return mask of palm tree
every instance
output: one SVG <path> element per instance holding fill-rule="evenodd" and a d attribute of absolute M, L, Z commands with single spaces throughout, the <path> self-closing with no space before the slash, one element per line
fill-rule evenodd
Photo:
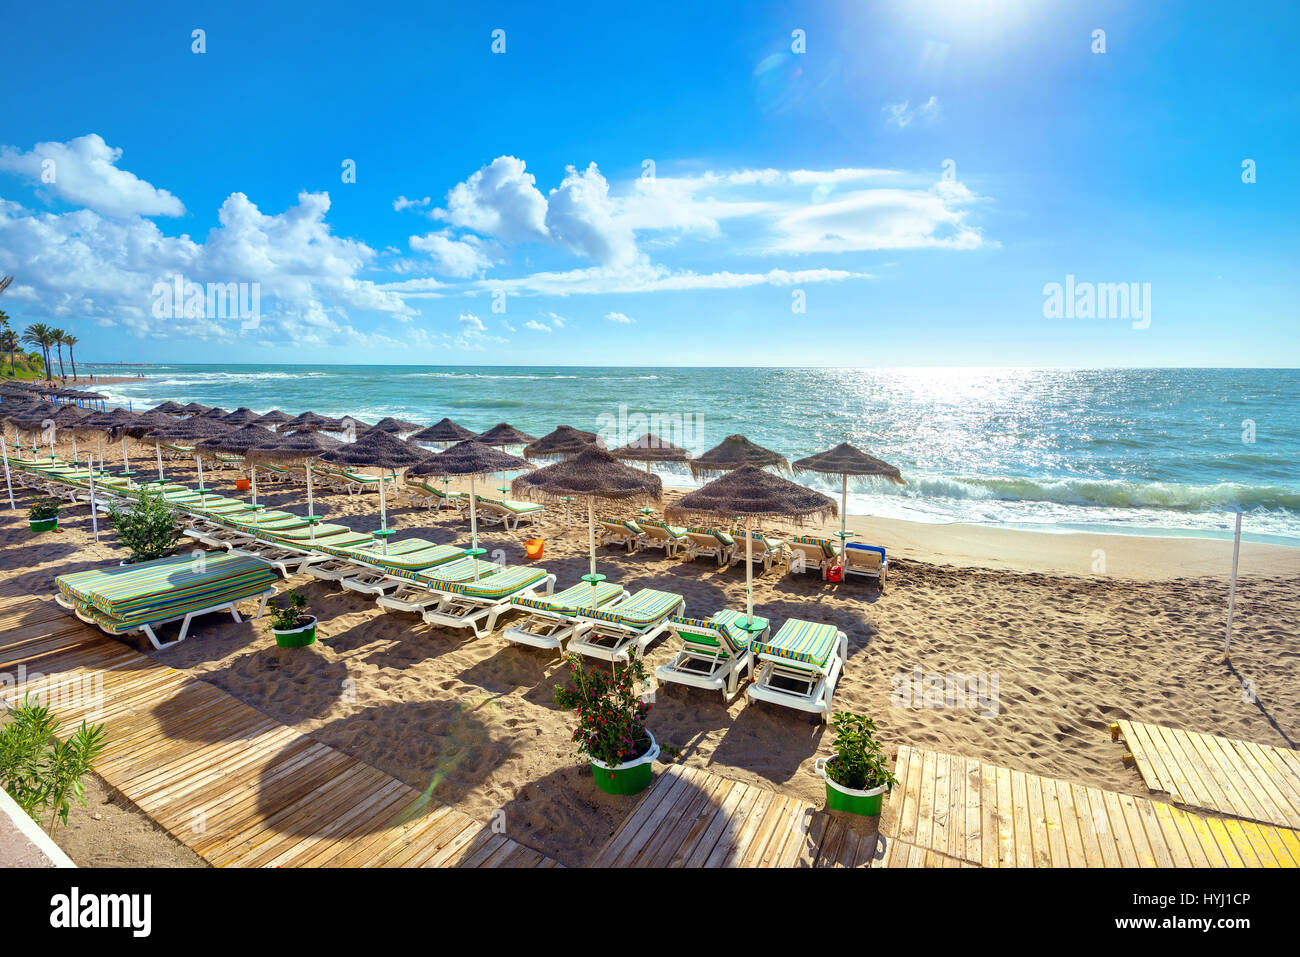
<path fill-rule="evenodd" d="M 6 325 L 0 333 L 0 349 L 8 352 L 10 358 L 11 372 L 16 378 L 16 368 L 14 355 L 19 345 L 19 337 L 15 332 Z"/>
<path fill-rule="evenodd" d="M 2 293 L 12 282 L 14 278 L 13 276 L 4 276 L 0 278 L 0 293 Z"/>
<path fill-rule="evenodd" d="M 62 347 L 66 334 L 60 327 L 50 330 L 50 344 L 57 348 L 60 371 L 61 378 L 66 379 L 66 375 L 62 357 Z"/>
<path fill-rule="evenodd" d="M 77 379 L 77 374 L 73 350 L 75 346 L 79 341 L 78 337 L 73 335 L 63 335 L 63 344 L 69 348 L 69 358 L 72 364 L 74 381 Z"/>
<path fill-rule="evenodd" d="M 35 323 L 26 327 L 20 340 L 25 343 L 38 346 L 42 352 L 46 380 L 51 379 L 49 356 L 49 346 L 53 344 L 51 328 L 43 323 Z"/>

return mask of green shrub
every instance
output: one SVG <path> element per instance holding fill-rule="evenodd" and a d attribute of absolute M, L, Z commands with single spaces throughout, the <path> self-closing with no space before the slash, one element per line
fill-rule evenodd
<path fill-rule="evenodd" d="M 638 691 L 646 684 L 646 673 L 642 659 L 630 650 L 627 663 L 621 670 L 615 665 L 611 675 L 599 667 L 586 668 L 580 655 L 574 654 L 563 656 L 569 670 L 569 686 L 556 686 L 554 700 L 560 709 L 574 711 L 579 719 L 572 736 L 581 753 L 609 765 L 621 764 L 644 755 L 650 747 L 650 738 L 644 726 L 651 705 L 638 698 Z"/>
<path fill-rule="evenodd" d="M 872 720 L 862 715 L 840 712 L 833 716 L 835 756 L 826 763 L 825 770 L 830 779 L 841 786 L 857 790 L 869 790 L 886 785 L 891 789 L 898 782 L 889 769 L 882 745 L 875 737 L 876 728 Z"/>
<path fill-rule="evenodd" d="M 43 813 L 50 813 L 46 827 L 53 828 L 56 823 L 66 823 L 73 798 L 85 805 L 84 788 L 81 781 L 105 746 L 105 733 L 102 725 L 88 726 L 85 722 L 65 741 L 60 742 L 54 737 L 60 723 L 49 708 L 33 703 L 29 697 L 22 706 L 12 711 L 7 722 L 0 726 L 0 783 L 22 809 L 39 822 Z"/>
<path fill-rule="evenodd" d="M 143 492 L 140 498 L 123 509 L 116 501 L 109 508 L 109 520 L 118 533 L 120 542 L 129 550 L 132 564 L 172 555 L 178 550 L 177 544 L 183 532 L 171 509 L 164 500 L 161 492 Z"/>
<path fill-rule="evenodd" d="M 28 511 L 29 521 L 43 521 L 58 517 L 60 511 L 61 503 L 60 499 L 49 497 L 39 497 L 33 502 Z"/>
<path fill-rule="evenodd" d="M 289 589 L 285 596 L 288 601 L 288 605 L 274 604 L 272 609 L 271 628 L 282 631 L 294 630 L 309 623 L 310 617 L 307 611 L 307 599 L 295 589 Z"/>

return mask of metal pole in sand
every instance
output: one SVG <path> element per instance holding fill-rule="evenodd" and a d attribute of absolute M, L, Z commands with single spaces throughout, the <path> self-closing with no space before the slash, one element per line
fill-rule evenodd
<path fill-rule="evenodd" d="M 1242 512 L 1236 512 L 1232 567 L 1230 582 L 1230 590 L 1224 649 L 1225 658 L 1230 654 L 1230 644 L 1232 625 L 1235 607 L 1235 595 L 1238 567 L 1239 550 L 1242 524 Z"/>
<path fill-rule="evenodd" d="M 11 509 L 16 510 L 16 506 L 13 495 L 7 455 L 7 448 L 2 434 L 0 434 L 0 455 L 3 459 L 5 478 L 9 501 Z"/>

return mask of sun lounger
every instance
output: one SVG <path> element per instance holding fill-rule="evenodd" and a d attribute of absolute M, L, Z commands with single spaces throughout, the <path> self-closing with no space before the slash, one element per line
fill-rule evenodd
<path fill-rule="evenodd" d="M 752 540 L 750 551 L 753 563 L 762 563 L 764 570 L 770 570 L 774 561 L 781 561 L 785 553 L 785 542 L 780 539 L 770 538 L 759 532 L 751 532 Z M 731 564 L 743 563 L 746 558 L 745 542 L 742 535 L 735 543 L 731 556 Z"/>
<path fill-rule="evenodd" d="M 477 638 L 493 631 L 500 616 L 511 609 L 511 598 L 522 596 L 534 596 L 543 588 L 545 594 L 551 594 L 556 577 L 540 568 L 532 567 L 503 568 L 487 578 L 456 583 L 448 583 L 432 590 L 441 597 L 437 603 L 425 608 L 421 614 L 426 623 L 442 627 L 471 630 Z"/>
<path fill-rule="evenodd" d="M 721 691 L 724 700 L 736 694 L 740 677 L 751 670 L 753 661 L 751 645 L 753 639 L 766 639 L 770 630 L 766 619 L 754 617 L 754 631 L 744 629 L 745 613 L 723 610 L 716 613 L 708 620 L 675 617 L 669 620 L 668 630 L 682 641 L 682 646 L 670 662 L 655 670 L 658 680 L 709 690 Z"/>
<path fill-rule="evenodd" d="M 408 499 L 411 504 L 422 503 L 430 508 L 453 507 L 465 512 L 468 507 L 468 499 L 463 492 L 449 492 L 424 482 L 408 477 L 405 484 Z"/>
<path fill-rule="evenodd" d="M 317 580 L 338 582 L 381 567 L 388 573 L 401 569 L 400 559 L 407 554 L 441 548 L 441 561 L 449 561 L 462 554 L 464 550 L 451 546 L 439 546 L 424 539 L 413 538 L 389 542 L 386 549 L 372 544 L 360 547 L 335 547 L 328 543 L 317 542 L 314 549 L 326 556 L 305 566 L 304 570 Z M 416 567 L 431 567 L 430 563 Z M 384 559 L 384 563 L 380 566 L 379 559 Z"/>
<path fill-rule="evenodd" d="M 374 596 L 385 594 L 396 589 L 402 579 L 394 577 L 393 571 L 422 571 L 464 557 L 463 547 L 442 544 L 409 551 L 397 555 L 383 553 L 381 549 L 375 548 L 355 550 L 351 553 L 365 561 L 365 565 L 358 568 L 355 573 L 339 580 L 339 584 L 346 590 Z"/>
<path fill-rule="evenodd" d="M 513 597 L 510 606 L 525 613 L 525 617 L 505 629 L 504 636 L 507 641 L 545 649 L 559 649 L 581 626 L 577 619 L 578 615 L 627 598 L 628 594 L 621 586 L 604 581 L 594 586 L 589 583 L 581 582 L 549 597 Z"/>
<path fill-rule="evenodd" d="M 785 556 L 785 563 L 788 571 L 817 571 L 824 580 L 828 569 L 837 563 L 838 555 L 834 544 L 827 539 L 805 536 L 797 536 L 788 541 Z"/>
<path fill-rule="evenodd" d="M 397 587 L 389 593 L 377 597 L 377 603 L 384 611 L 419 614 L 441 602 L 443 595 L 439 590 L 448 584 L 454 584 L 486 578 L 502 570 L 502 566 L 496 563 L 468 557 L 463 557 L 430 569 L 426 572 L 395 572 L 393 577 L 400 580 Z"/>
<path fill-rule="evenodd" d="M 544 506 L 537 503 L 476 497 L 479 521 L 488 524 L 502 524 L 508 530 L 516 530 L 521 521 L 526 521 L 531 525 L 536 525 L 544 513 Z"/>
<path fill-rule="evenodd" d="M 241 620 L 234 603 L 249 598 L 260 598 L 256 617 L 262 614 L 267 600 L 274 594 L 275 571 L 254 557 L 221 554 L 199 557 L 175 556 L 129 566 L 117 566 L 56 577 L 57 603 L 80 618 L 113 635 L 142 631 L 157 650 L 184 641 L 193 618 L 216 611 L 229 611 L 237 622 Z M 174 621 L 182 621 L 179 637 L 171 642 L 159 642 L 155 628 Z"/>
<path fill-rule="evenodd" d="M 719 566 L 725 566 L 728 562 L 735 544 L 729 534 L 712 529 L 689 527 L 686 531 L 686 544 L 688 561 L 700 556 L 713 557 Z"/>
<path fill-rule="evenodd" d="M 597 522 L 600 527 L 597 545 L 615 544 L 620 545 L 625 545 L 629 554 L 635 551 L 639 540 L 643 534 L 642 529 L 633 522 L 603 517 L 597 517 Z"/>
<path fill-rule="evenodd" d="M 568 643 L 566 650 L 608 661 L 625 661 L 629 649 L 635 649 L 638 654 L 643 654 L 648 645 L 667 630 L 669 618 L 681 613 L 684 607 L 684 600 L 680 595 L 651 589 L 642 589 L 628 598 L 614 604 L 578 615 L 577 619 L 582 628 Z"/>
<path fill-rule="evenodd" d="M 844 576 L 846 580 L 849 574 L 877 578 L 881 592 L 885 591 L 888 567 L 888 562 L 884 547 L 866 545 L 858 543 L 847 543 L 841 554 L 844 560 Z"/>
<path fill-rule="evenodd" d="M 836 684 L 847 659 L 847 635 L 833 626 L 790 618 L 773 636 L 753 640 L 750 646 L 758 662 L 754 682 L 747 690 L 750 698 L 818 714 L 823 721 L 827 720 Z"/>
<path fill-rule="evenodd" d="M 671 526 L 665 523 L 644 519 L 637 522 L 643 533 L 639 543 L 641 547 L 663 549 L 668 557 L 674 557 L 680 547 L 688 541 L 685 527 Z"/>

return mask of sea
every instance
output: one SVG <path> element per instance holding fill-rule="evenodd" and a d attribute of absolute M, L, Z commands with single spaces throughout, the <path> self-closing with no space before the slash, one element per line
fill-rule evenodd
<path fill-rule="evenodd" d="M 477 432 L 504 421 L 538 437 L 561 424 L 599 433 L 611 447 L 633 441 L 648 431 L 699 454 L 736 432 L 793 460 L 846 441 L 900 468 L 907 485 L 850 480 L 849 512 L 928 523 L 960 522 L 1060 532 L 1076 531 L 1221 538 L 1231 537 L 1235 512 L 1243 512 L 1243 539 L 1298 546 L 1300 539 L 1300 369 L 771 368 L 659 368 L 161 364 L 134 366 L 81 364 L 81 371 L 110 376 L 143 374 L 141 380 L 98 386 L 114 405 L 143 410 L 166 400 L 294 414 L 307 410 L 371 422 L 390 415 L 428 425 L 446 416 Z M 840 478 L 797 473 L 797 480 L 839 498 Z M 695 486 L 685 466 L 654 466 L 667 485 Z"/>

